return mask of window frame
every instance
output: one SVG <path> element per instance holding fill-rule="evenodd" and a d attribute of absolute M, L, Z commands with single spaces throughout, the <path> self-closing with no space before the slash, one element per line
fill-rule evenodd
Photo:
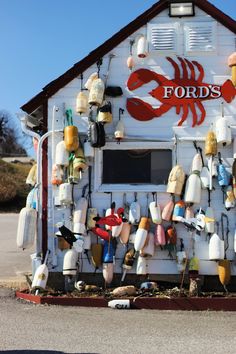
<path fill-rule="evenodd" d="M 161 185 L 149 184 L 129 184 L 131 183 L 123 184 L 102 184 L 103 160 L 103 150 L 130 150 L 140 149 L 165 150 L 172 150 L 172 166 L 173 168 L 174 154 L 174 142 L 140 142 L 134 141 L 136 142 L 123 142 L 119 145 L 115 142 L 107 142 L 103 148 L 99 149 L 95 149 L 94 168 L 94 188 L 95 192 L 111 192 L 115 191 L 120 192 L 153 192 L 154 189 L 157 192 L 166 192 L 166 185 L 162 184 Z"/>

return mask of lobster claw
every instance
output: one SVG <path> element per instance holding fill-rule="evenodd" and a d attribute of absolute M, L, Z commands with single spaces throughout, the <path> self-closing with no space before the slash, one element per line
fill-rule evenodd
<path fill-rule="evenodd" d="M 131 116 L 140 121 L 147 121 L 151 120 L 155 117 L 159 117 L 166 112 L 171 109 L 171 105 L 163 104 L 159 107 L 154 109 L 151 105 L 146 102 L 142 101 L 141 99 L 135 98 L 128 98 L 126 106 L 127 110 Z"/>
<path fill-rule="evenodd" d="M 138 120 L 143 121 L 148 121 L 152 119 L 156 116 L 155 111 L 151 105 L 145 102 L 140 99 L 136 98 L 128 98 L 127 101 L 126 108 L 130 115 Z"/>

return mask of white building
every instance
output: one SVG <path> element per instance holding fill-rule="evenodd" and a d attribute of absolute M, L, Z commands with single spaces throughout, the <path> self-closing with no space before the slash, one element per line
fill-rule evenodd
<path fill-rule="evenodd" d="M 111 201 L 116 203 L 116 208 L 124 206 L 124 201 L 130 205 L 136 197 L 141 207 L 141 216 L 148 216 L 148 204 L 156 198 L 162 210 L 172 196 L 166 191 L 170 169 L 176 165 L 181 165 L 186 175 L 190 174 L 193 157 L 196 153 L 193 141 L 203 150 L 204 165 L 207 166 L 207 159 L 204 153 L 205 138 L 210 128 L 215 131 L 216 121 L 222 117 L 222 108 L 232 132 L 232 142 L 226 146 L 218 145 L 218 151 L 227 170 L 231 173 L 233 160 L 233 138 L 236 134 L 236 109 L 235 90 L 231 81 L 231 69 L 228 65 L 228 57 L 235 51 L 236 35 L 236 22 L 205 0 L 192 1 L 182 4 L 189 12 L 184 16 L 185 9 L 173 0 L 175 17 L 170 12 L 169 5 L 172 1 L 161 0 L 113 36 L 66 72 L 43 88 L 41 92 L 22 106 L 22 110 L 37 119 L 33 121 L 33 130 L 40 132 L 41 142 L 45 138 L 40 159 L 39 183 L 38 237 L 37 252 L 45 254 L 48 248 L 51 252 L 48 259 L 51 272 L 61 272 L 64 256 L 67 250 L 58 248 L 58 238 L 54 236 L 57 229 L 56 223 L 61 221 L 72 230 L 74 206 L 82 196 L 82 189 L 89 181 L 89 169 L 92 173 L 91 184 L 91 207 L 96 208 L 101 217 L 110 206 Z M 74 204 L 62 204 L 59 199 L 59 186 L 51 185 L 51 176 L 52 166 L 55 162 L 55 145 L 63 139 L 63 132 L 65 125 L 65 109 L 72 109 L 73 122 L 78 128 L 80 142 L 82 147 L 87 139 L 89 109 L 80 116 L 76 111 L 76 98 L 91 74 L 97 71 L 107 87 L 115 86 L 121 88 L 123 93 L 115 98 L 104 94 L 104 99 L 111 103 L 113 119 L 111 123 L 104 124 L 106 135 L 106 144 L 101 148 L 94 148 L 94 156 L 87 158 L 88 167 L 82 174 L 82 179 L 73 185 Z M 173 224 L 177 232 L 177 252 L 180 248 L 180 239 L 183 239 L 184 248 L 189 260 L 194 254 L 200 261 L 199 274 L 204 275 L 218 275 L 217 262 L 209 259 L 209 237 L 204 230 L 198 235 L 190 233 L 182 221 Z M 217 178 L 213 178 L 213 189 L 210 194 L 215 220 L 220 222 L 222 213 L 227 214 L 229 221 L 229 246 L 226 253 L 227 259 L 234 261 L 235 208 L 226 211 L 223 201 L 222 191 Z M 175 249 L 170 252 L 165 247 L 155 246 L 155 255 L 147 259 L 147 274 L 179 274 Z M 122 263 L 127 247 L 121 243 L 118 236 L 115 258 L 115 273 L 122 273 Z M 205 211 L 208 206 L 208 189 L 202 189 L 200 203 L 193 203 L 194 214 L 201 208 Z M 80 262 L 80 272 L 91 274 L 94 270 L 94 266 L 88 262 L 86 255 L 82 252 L 79 256 Z M 124 137 L 118 145 L 114 135 L 120 115 L 124 128 Z M 127 61 L 131 51 L 135 65 L 132 71 L 127 67 Z M 68 171 L 64 168 L 63 182 L 67 182 Z M 45 133 L 55 131 L 53 144 L 51 132 L 46 140 Z M 163 220 L 162 224 L 165 229 L 172 223 Z M 148 54 L 138 58 L 138 49 Z M 231 273 L 236 274 L 236 268 L 231 261 Z M 91 106 L 95 120 L 97 106 Z M 156 224 L 151 222 L 150 230 L 154 233 Z M 129 272 L 136 274 L 136 262 Z M 135 233 L 139 225 L 133 225 L 131 233 Z M 92 242 L 97 242 L 97 237 L 92 233 Z M 181 200 L 181 196 L 175 195 L 175 201 Z M 104 242 L 98 237 L 98 243 Z M 219 236 L 223 235 L 220 227 Z M 218 162 L 217 154 L 214 159 Z"/>

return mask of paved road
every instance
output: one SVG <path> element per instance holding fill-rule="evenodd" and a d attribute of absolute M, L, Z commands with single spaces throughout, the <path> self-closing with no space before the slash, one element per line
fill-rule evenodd
<path fill-rule="evenodd" d="M 34 253 L 34 248 L 27 250 L 22 250 L 17 248 L 16 243 L 16 238 L 18 219 L 18 214 L 0 214 L 0 283 L 7 281 L 15 281 L 20 280 L 25 278 L 22 274 L 31 272 L 31 263 L 30 254 Z"/>
<path fill-rule="evenodd" d="M 47 349 L 51 353 L 55 351 L 70 353 L 105 353 L 118 354 L 122 353 L 137 354 L 156 353 L 160 354 L 183 353 L 231 354 L 235 353 L 236 341 L 235 331 L 236 325 L 236 314 L 232 312 L 193 312 L 146 310 L 117 310 L 102 308 L 62 307 L 56 306 L 33 305 L 14 299 L 2 297 L 0 292 L 0 353 L 10 350 L 27 350 L 31 353 L 35 353 L 39 350 L 45 353 Z"/>

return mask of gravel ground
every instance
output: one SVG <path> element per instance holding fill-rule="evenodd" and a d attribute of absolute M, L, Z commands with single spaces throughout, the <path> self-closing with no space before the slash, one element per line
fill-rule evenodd
<path fill-rule="evenodd" d="M 235 335 L 236 319 L 236 312 L 195 312 L 144 310 L 117 310 L 102 308 L 89 308 L 35 305 L 14 299 L 10 290 L 0 292 L 0 352 L 11 350 L 18 353 L 26 350 L 31 353 L 63 352 L 68 353 L 110 353 L 114 354 L 125 353 L 133 354 L 140 353 L 206 353 L 210 354 L 235 353 L 236 339 Z"/>

